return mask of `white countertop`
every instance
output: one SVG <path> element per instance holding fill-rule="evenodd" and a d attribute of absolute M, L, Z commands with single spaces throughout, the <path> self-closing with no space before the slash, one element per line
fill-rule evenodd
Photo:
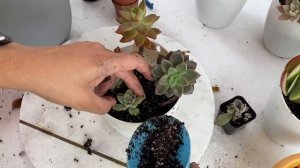
<path fill-rule="evenodd" d="M 173 0 L 153 0 L 155 7 L 154 12 L 161 17 L 155 26 L 161 29 L 163 33 L 171 37 L 189 49 L 193 54 L 197 56 L 209 77 L 212 84 L 217 84 L 220 88 L 220 92 L 215 93 L 216 109 L 218 109 L 221 103 L 237 95 L 242 95 L 250 104 L 257 113 L 257 118 L 241 131 L 237 132 L 233 135 L 229 136 L 219 127 L 215 127 L 212 139 L 208 148 L 200 161 L 201 167 L 218 168 L 238 168 L 242 167 L 261 168 L 267 168 L 272 166 L 275 162 L 288 155 L 300 151 L 300 148 L 294 148 L 281 146 L 274 143 L 266 134 L 263 129 L 262 122 L 263 120 L 262 113 L 272 89 L 278 83 L 280 74 L 287 60 L 281 59 L 271 55 L 264 47 L 262 41 L 262 37 L 264 26 L 264 22 L 271 0 L 262 1 L 260 0 L 249 0 L 240 14 L 236 19 L 229 27 L 222 29 L 211 29 L 203 26 L 197 19 L 197 13 L 194 0 L 189 1 Z M 8 90 L 4 90 L 0 95 L 0 140 L 0 167 L 3 168 L 23 167 L 28 168 L 32 167 L 30 162 L 26 156 L 20 157 L 18 152 L 22 151 L 22 147 L 19 135 L 19 123 L 18 125 L 19 114 L 18 110 L 11 111 L 11 103 L 16 97 L 20 97 L 21 93 L 16 91 Z M 99 0 L 93 3 L 87 3 L 81 0 L 71 0 L 71 4 L 73 17 L 73 23 L 70 38 L 75 37 L 83 33 L 97 28 L 116 25 L 114 10 L 110 0 Z"/>

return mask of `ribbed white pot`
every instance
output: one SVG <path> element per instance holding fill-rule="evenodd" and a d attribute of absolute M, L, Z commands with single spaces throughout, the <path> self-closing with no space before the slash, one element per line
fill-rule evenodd
<path fill-rule="evenodd" d="M 198 11 L 198 17 L 201 22 L 207 26 L 213 28 L 222 28 L 228 26 L 234 20 L 245 4 L 247 0 L 196 0 L 197 7 Z"/>
<path fill-rule="evenodd" d="M 137 128 L 139 126 L 143 123 L 141 122 L 135 123 L 123 121 L 111 116 L 112 115 L 107 114 L 105 117 L 109 124 L 122 135 L 127 138 L 130 139 L 133 134 Z M 167 115 L 171 115 L 175 112 L 177 111 L 180 102 L 180 98 L 179 98 L 175 105 L 165 114 Z"/>
<path fill-rule="evenodd" d="M 273 92 L 270 97 L 266 107 L 263 114 L 264 114 L 264 124 L 265 130 L 270 137 L 276 142 L 279 144 L 284 145 L 296 146 L 300 146 L 300 120 L 293 114 L 292 113 L 285 102 L 284 98 L 282 94 L 280 86 L 276 86 L 273 91 Z"/>
<path fill-rule="evenodd" d="M 279 0 L 273 0 L 272 4 L 271 5 L 266 19 L 264 33 L 264 38 L 263 36 L 265 47 L 274 55 L 283 58 L 291 58 L 297 55 L 299 55 L 300 51 L 300 23 L 297 23 L 296 19 L 295 21 L 285 20 L 287 21 L 279 20 L 278 18 L 281 14 L 276 7 L 280 5 Z"/>

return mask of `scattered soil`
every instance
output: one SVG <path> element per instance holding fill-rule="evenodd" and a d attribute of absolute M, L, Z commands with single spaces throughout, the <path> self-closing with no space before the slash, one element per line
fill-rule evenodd
<path fill-rule="evenodd" d="M 24 98 L 19 98 L 15 100 L 12 102 L 12 108 L 13 110 L 16 109 L 20 108 L 22 103 L 22 99 Z"/>
<path fill-rule="evenodd" d="M 141 160 L 138 167 L 142 168 L 146 167 L 160 168 L 183 168 L 178 159 L 177 158 L 177 153 L 179 148 L 181 144 L 183 144 L 181 133 L 182 128 L 184 123 L 176 121 L 171 123 L 168 117 L 161 117 L 157 118 L 151 118 L 153 125 L 158 129 L 149 130 L 148 126 L 144 126 L 140 127 L 140 133 L 149 133 L 149 137 L 145 141 L 142 147 L 141 152 Z M 130 151 L 126 150 L 129 152 L 129 158 L 130 156 Z M 129 145 L 133 145 L 132 143 Z M 137 134 L 134 135 L 137 136 Z"/>
<path fill-rule="evenodd" d="M 143 87 L 146 97 L 146 98 L 138 107 L 140 111 L 139 115 L 135 116 L 130 115 L 128 111 L 114 111 L 113 109 L 108 113 L 112 116 L 123 121 L 132 122 L 142 122 L 150 118 L 157 116 L 163 115 L 166 113 L 174 106 L 178 99 L 179 98 L 175 97 L 168 98 L 164 95 L 159 96 L 154 94 L 155 92 L 155 86 L 153 81 L 150 81 L 145 78 L 142 74 L 136 71 L 134 71 L 135 74 L 139 80 Z M 106 94 L 106 95 L 114 97 L 119 93 L 123 93 L 129 88 L 123 83 L 120 87 L 112 91 L 110 89 Z M 163 102 L 167 102 L 169 99 L 173 99 L 173 101 L 166 104 Z M 161 105 L 164 104 L 164 106 Z"/>
<path fill-rule="evenodd" d="M 213 93 L 214 92 L 219 92 L 220 90 L 219 86 L 217 85 L 216 85 L 212 86 Z"/>
<path fill-rule="evenodd" d="M 71 107 L 65 106 L 64 105 L 64 109 L 67 111 L 71 111 L 73 109 Z"/>
<path fill-rule="evenodd" d="M 91 147 L 92 145 L 92 139 L 88 138 L 86 142 L 83 146 L 87 151 L 89 155 L 92 155 Z"/>
<path fill-rule="evenodd" d="M 296 103 L 290 100 L 289 99 L 287 96 L 284 96 L 284 99 L 287 105 L 293 114 L 300 120 L 300 104 L 298 103 Z"/>
<path fill-rule="evenodd" d="M 77 163 L 80 161 L 76 158 L 74 158 L 74 162 L 78 162 Z"/>
<path fill-rule="evenodd" d="M 26 154 L 25 151 L 21 151 L 20 153 L 19 151 L 19 156 L 22 157 Z"/>

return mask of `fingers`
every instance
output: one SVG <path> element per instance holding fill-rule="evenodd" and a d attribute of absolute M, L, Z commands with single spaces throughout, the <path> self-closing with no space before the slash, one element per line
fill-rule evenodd
<path fill-rule="evenodd" d="M 144 96 L 145 94 L 143 89 L 139 81 L 135 75 L 134 75 L 132 71 L 119 71 L 121 72 L 116 72 L 115 75 L 119 78 L 123 80 L 129 89 L 130 88 L 136 95 L 140 96 Z"/>
<path fill-rule="evenodd" d="M 115 75 L 112 75 L 108 77 L 110 78 L 106 81 L 101 82 L 100 84 L 95 87 L 95 92 L 98 96 L 102 96 L 115 84 L 116 80 L 117 79 Z"/>
<path fill-rule="evenodd" d="M 149 80 L 153 80 L 152 75 L 150 68 L 150 66 L 140 55 L 132 53 L 114 53 L 117 54 L 117 55 L 111 59 L 111 61 L 108 66 L 109 71 L 111 74 L 122 71 L 134 70 L 135 69 L 144 75 L 145 78 Z"/>
<path fill-rule="evenodd" d="M 107 96 L 100 97 L 93 93 L 90 93 L 89 103 L 88 101 L 86 104 L 87 105 L 83 107 L 83 110 L 94 113 L 99 114 L 104 114 L 108 113 L 114 104 L 116 104 L 116 100 L 114 98 Z"/>

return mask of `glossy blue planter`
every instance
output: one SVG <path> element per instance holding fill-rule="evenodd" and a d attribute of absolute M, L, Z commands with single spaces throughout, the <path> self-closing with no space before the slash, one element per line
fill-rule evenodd
<path fill-rule="evenodd" d="M 127 167 L 130 168 L 138 168 L 138 167 L 140 160 L 142 148 L 143 144 L 149 135 L 149 133 L 141 132 L 140 129 L 141 128 L 145 125 L 147 125 L 149 129 L 149 130 L 153 130 L 157 129 L 152 123 L 153 118 L 151 119 L 146 121 L 141 125 L 140 125 L 134 133 L 130 141 L 128 148 L 130 152 L 130 157 L 128 157 Z M 181 132 L 183 143 L 179 148 L 178 154 L 177 157 L 180 162 L 185 168 L 189 168 L 190 166 L 190 152 L 191 154 L 190 138 L 187 129 L 183 125 Z M 175 122 L 179 122 L 176 118 L 172 117 L 168 117 L 168 118 L 171 122 L 171 123 Z M 168 116 L 162 115 L 164 116 L 159 116 L 162 117 L 166 117 Z"/>

